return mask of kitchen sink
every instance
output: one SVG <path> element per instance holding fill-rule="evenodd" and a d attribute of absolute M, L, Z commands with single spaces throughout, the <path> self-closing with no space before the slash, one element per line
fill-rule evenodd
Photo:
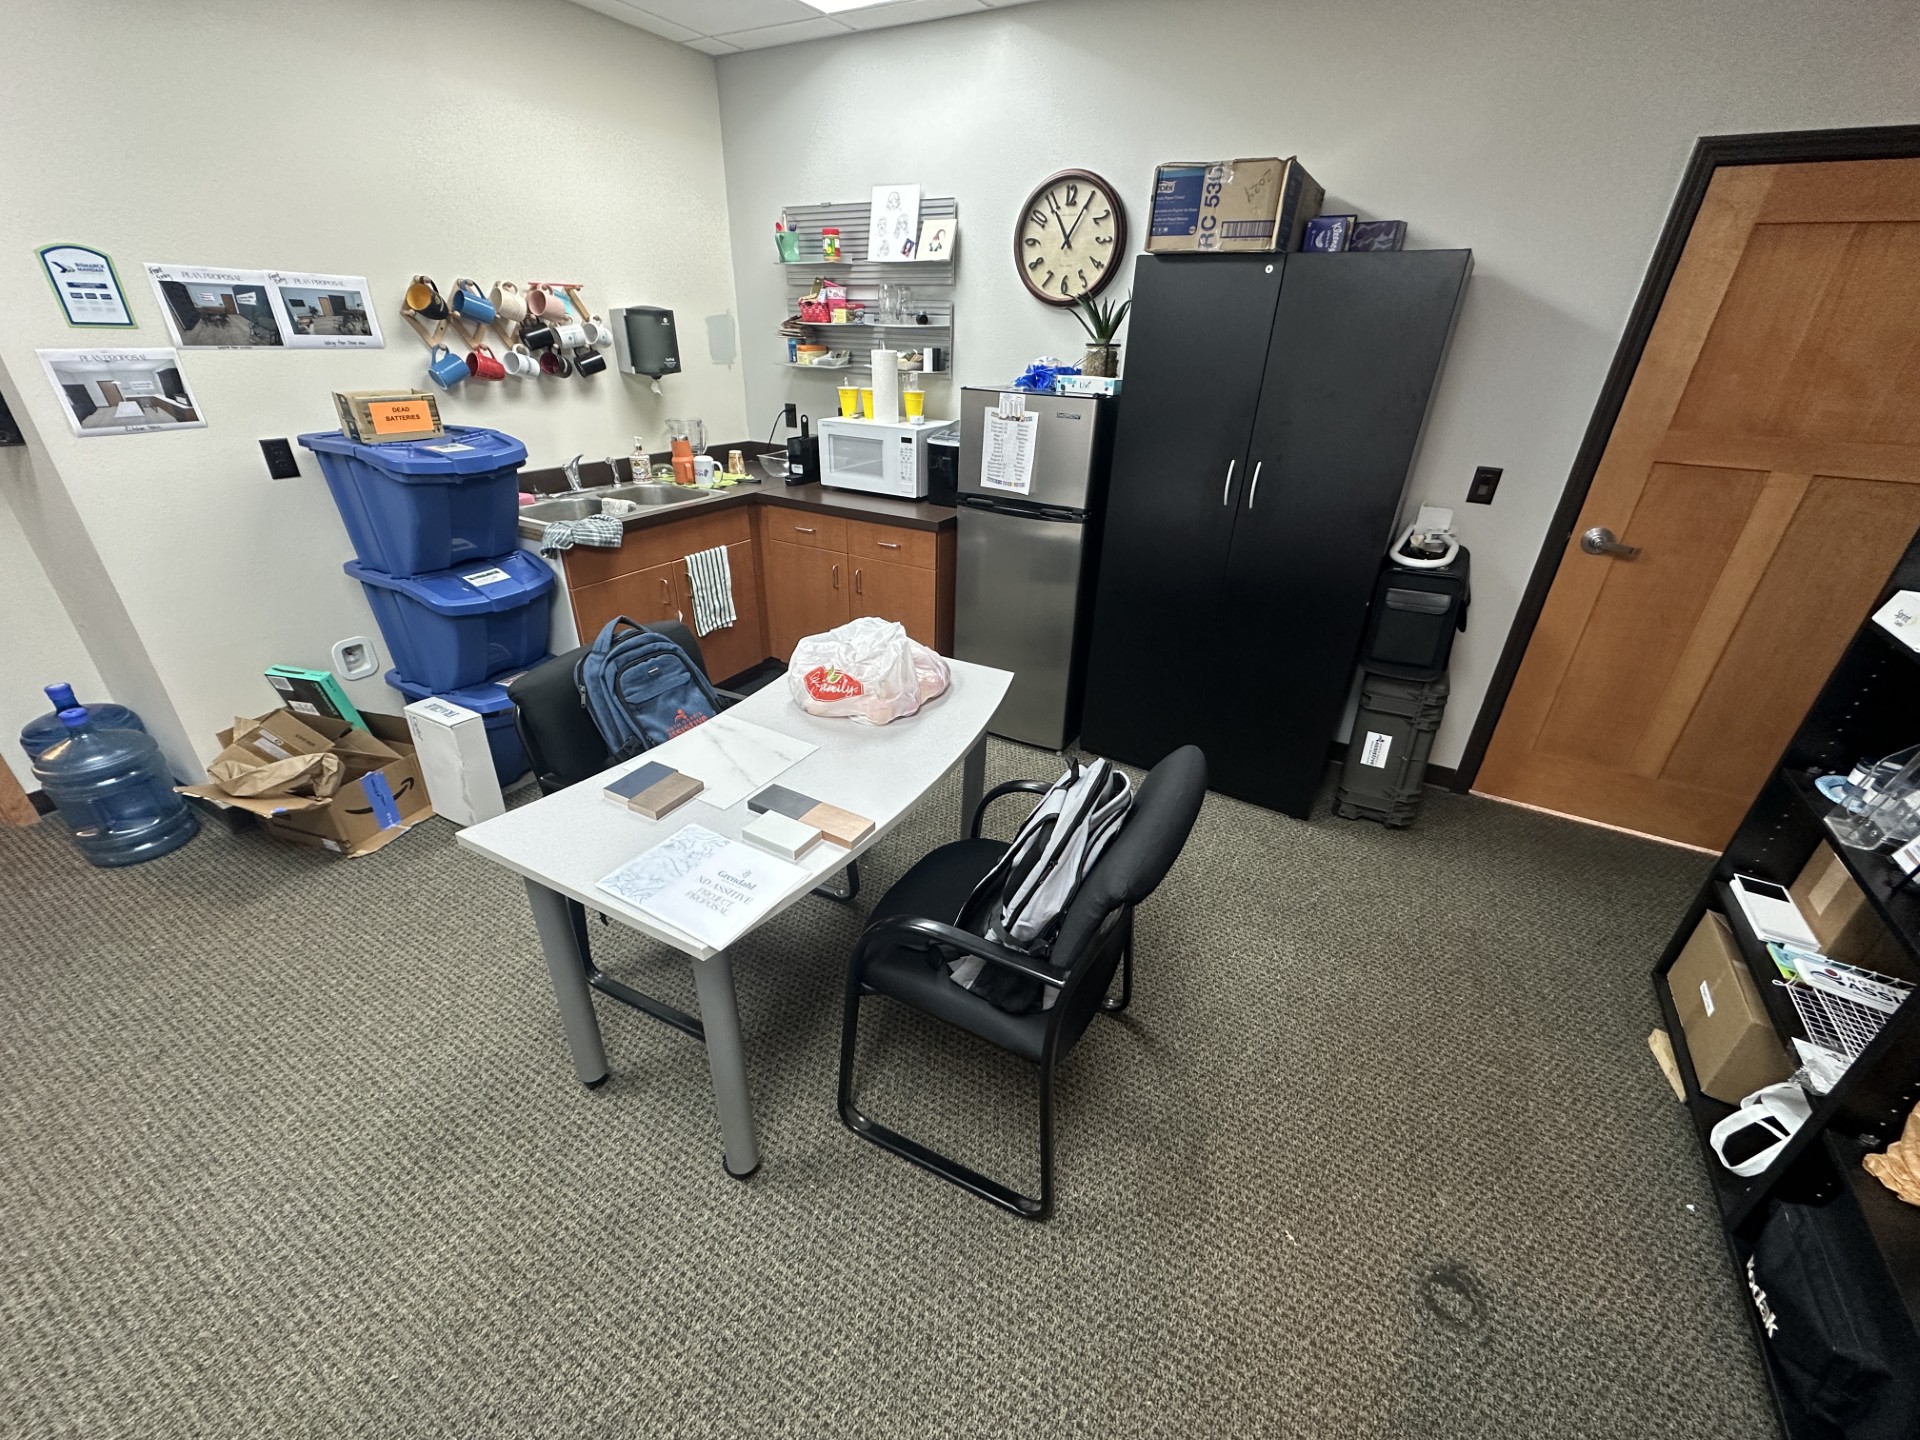
<path fill-rule="evenodd" d="M 548 522 L 578 520 L 601 513 L 601 500 L 605 498 L 627 501 L 648 508 L 693 504 L 717 498 L 727 492 L 694 490 L 674 485 L 641 482 L 600 488 L 589 491 L 552 496 L 522 507 L 519 512 L 523 535 L 537 539 Z"/>
<path fill-rule="evenodd" d="M 599 493 L 608 498 L 629 501 L 644 506 L 656 506 L 692 503 L 712 498 L 724 492 L 694 490 L 675 485 L 644 483 L 613 486 Z"/>
<path fill-rule="evenodd" d="M 544 522 L 582 519 L 600 512 L 600 499 L 598 494 L 569 494 L 539 501 L 521 508 L 519 513 L 524 518 Z"/>

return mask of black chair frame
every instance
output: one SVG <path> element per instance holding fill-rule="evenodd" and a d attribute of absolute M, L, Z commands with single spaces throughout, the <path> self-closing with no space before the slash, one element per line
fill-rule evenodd
<path fill-rule="evenodd" d="M 838 1090 L 839 1117 L 850 1131 L 972 1193 L 1029 1220 L 1044 1221 L 1054 1208 L 1055 1075 L 1062 1055 L 1078 1038 L 1090 1016 L 1081 1016 L 1075 1001 L 1095 973 L 1113 974 L 1101 962 L 1119 946 L 1120 994 L 1103 996 L 1094 1010 L 1119 1014 L 1131 1003 L 1133 958 L 1133 905 L 1121 904 L 1109 916 L 1071 968 L 1062 970 L 949 924 L 922 917 L 890 917 L 875 921 L 861 937 L 850 965 L 844 1003 Z M 857 1108 L 853 1092 L 859 1010 L 862 999 L 875 993 L 862 979 L 868 959 L 876 953 L 901 944 L 973 956 L 1032 979 L 1059 993 L 1048 1015 L 1039 1068 L 1040 1194 L 1031 1197 L 872 1119 Z M 973 815 L 969 835 L 977 840 L 987 808 L 996 799 L 1015 793 L 1044 794 L 1051 786 L 1039 781 L 1013 781 L 996 787 L 983 796 Z M 1080 1025 L 1069 1034 L 1069 1024 L 1078 1017 Z"/>

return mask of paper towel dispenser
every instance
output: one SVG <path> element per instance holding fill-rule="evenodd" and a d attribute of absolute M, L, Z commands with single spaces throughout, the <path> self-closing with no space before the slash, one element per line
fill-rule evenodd
<path fill-rule="evenodd" d="M 611 314 L 618 367 L 622 372 L 653 377 L 680 373 L 681 368 L 674 315 L 671 310 L 655 307 L 632 306 L 612 309 Z"/>

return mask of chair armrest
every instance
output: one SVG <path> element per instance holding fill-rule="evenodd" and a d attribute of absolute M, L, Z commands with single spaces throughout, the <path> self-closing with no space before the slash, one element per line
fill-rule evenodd
<path fill-rule="evenodd" d="M 944 945 L 1022 975 L 1056 989 L 1064 985 L 1068 977 L 1026 955 L 999 945 L 952 925 L 922 917 L 895 916 L 876 921 L 863 933 L 853 958 L 857 970 L 864 968 L 865 955 L 872 944 L 883 942 L 914 941 Z"/>
<path fill-rule="evenodd" d="M 729 708 L 742 702 L 748 697 L 742 693 L 715 687 L 715 693 L 722 702 L 722 708 Z"/>
<path fill-rule="evenodd" d="M 1015 793 L 1045 794 L 1051 787 L 1048 783 L 1031 780 L 1016 780 L 1001 784 L 988 791 L 981 799 L 971 819 L 970 838 L 980 838 L 981 825 L 988 806 L 996 799 Z"/>

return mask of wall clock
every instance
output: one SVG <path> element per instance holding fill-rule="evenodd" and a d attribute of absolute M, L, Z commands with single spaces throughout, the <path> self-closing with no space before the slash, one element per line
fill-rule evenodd
<path fill-rule="evenodd" d="M 1087 170 L 1063 170 L 1042 182 L 1029 197 L 1017 221 L 1014 238 L 1015 264 L 1023 283 L 1037 299 L 1064 308 L 1098 292 L 1111 281 L 1125 252 L 1127 237 L 1125 212 L 1111 184 Z"/>

